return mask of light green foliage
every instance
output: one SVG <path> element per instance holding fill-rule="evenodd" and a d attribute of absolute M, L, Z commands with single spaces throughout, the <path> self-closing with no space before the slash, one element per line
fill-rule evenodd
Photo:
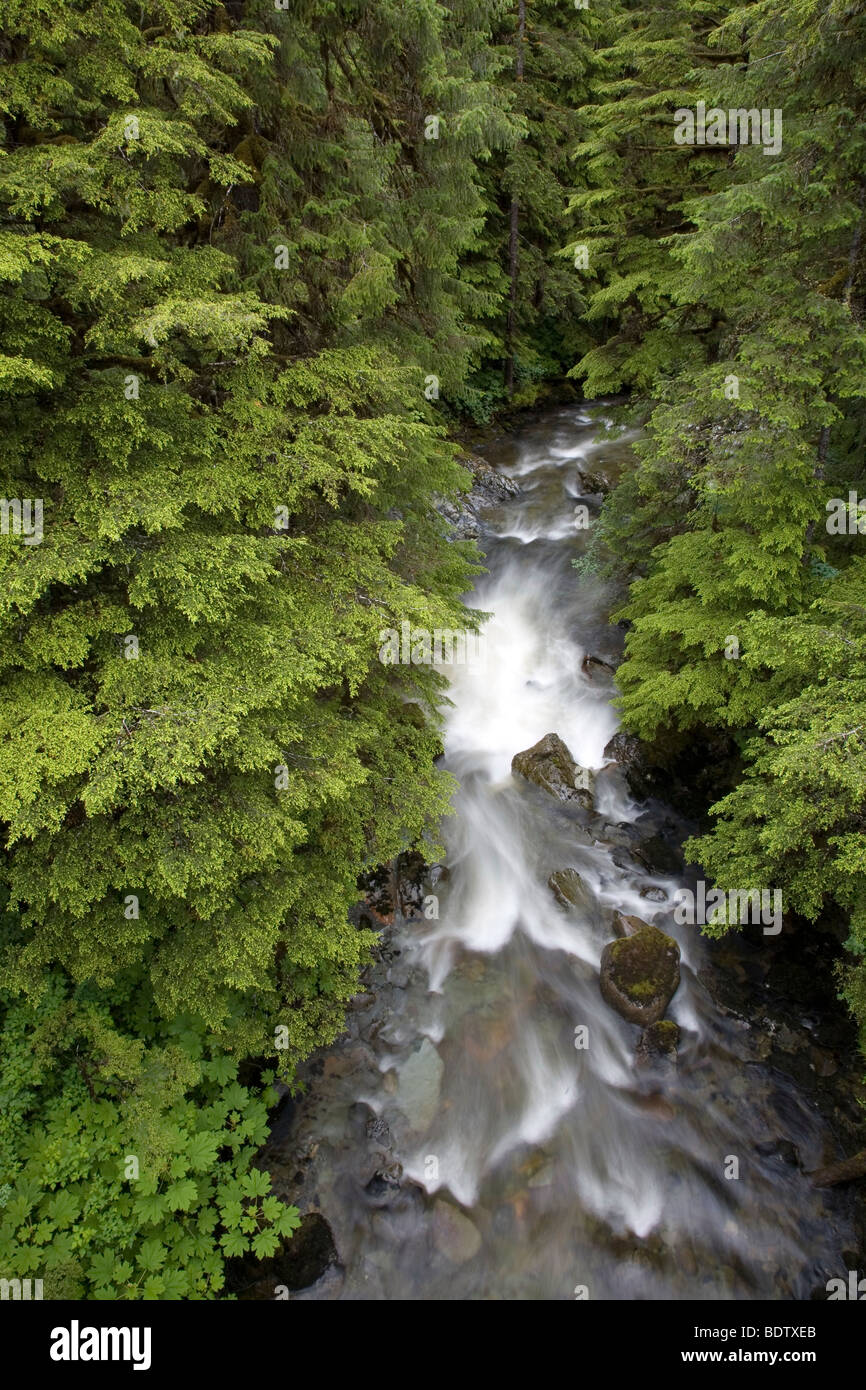
<path fill-rule="evenodd" d="M 383 627 L 459 628 L 475 621 L 459 603 L 476 568 L 474 547 L 453 541 L 434 504 L 468 483 L 424 390 L 426 374 L 438 375 L 443 402 L 480 358 L 497 289 L 488 271 L 460 276 L 484 223 L 484 198 L 475 166 L 514 138 L 508 100 L 482 72 L 486 16 L 433 3 L 224 5 L 207 0 L 106 0 L 98 5 L 11 0 L 4 8 L 0 86 L 0 493 L 41 501 L 42 536 L 0 535 L 0 803 L 9 909 L 0 959 L 11 1031 L 38 1016 L 47 1092 L 15 1064 L 6 1099 L 35 1141 L 6 1155 L 32 1206 L 14 1228 L 32 1260 L 50 1243 L 88 1296 L 211 1296 L 221 1289 L 223 1259 L 245 1248 L 267 1255 L 292 1223 L 250 1184 L 249 1157 L 264 1134 L 265 1102 L 238 1089 L 219 1058 L 269 1057 L 282 1076 L 337 1033 L 374 937 L 348 922 L 360 874 L 417 842 L 429 844 L 452 787 L 436 765 L 441 679 L 427 668 L 384 667 L 378 657 Z M 70 1059 L 64 1029 L 43 1021 L 54 1000 L 55 980 L 95 1061 Z M 124 1187 L 116 1156 L 155 1144 L 136 1191 Z M 87 1266 L 86 1251 L 123 1250 L 124 1270 Z M 190 1160 L 211 1134 L 226 1162 Z M 441 116 L 441 140 L 425 140 L 426 114 Z M 51 1189 L 77 1204 L 49 1211 Z"/>
<path fill-rule="evenodd" d="M 448 286 L 462 242 L 447 179 L 430 160 L 421 129 L 380 128 L 379 82 L 394 85 L 394 102 L 448 95 L 446 116 L 473 128 L 456 138 L 456 174 L 471 172 L 470 152 L 496 136 L 495 112 L 480 126 L 470 118 L 475 93 L 463 58 L 442 46 L 443 15 L 434 5 L 362 13 L 360 40 L 347 39 L 345 17 L 313 38 L 315 12 L 249 11 L 250 27 L 234 27 L 220 5 L 187 2 L 166 9 L 107 4 L 99 19 L 62 5 L 43 21 L 25 5 L 11 18 L 12 60 L 6 71 L 7 147 L 0 164 L 4 342 L 20 367 L 4 410 L 4 495 L 44 499 L 44 540 L 3 537 L 2 758 L 7 881 L 22 927 L 3 967 L 6 983 L 37 998 L 44 969 L 58 964 L 75 980 L 110 988 L 124 971 L 144 969 L 163 1017 L 193 1014 L 233 1046 L 259 1053 L 280 1022 L 290 1029 L 283 1067 L 335 1035 L 370 939 L 346 923 L 358 873 L 420 837 L 445 807 L 449 783 L 432 767 L 437 730 L 410 717 L 407 694 L 430 708 L 440 688 L 431 672 L 385 670 L 378 661 L 378 631 L 406 619 L 424 627 L 460 626 L 458 600 L 472 569 L 431 507 L 436 494 L 454 494 L 463 476 L 428 409 L 417 347 L 429 314 L 453 347 L 462 332 L 457 290 Z M 426 218 L 451 201 L 452 230 L 441 240 L 419 237 Z M 317 143 L 330 134 L 360 149 L 344 170 Z M 37 94 L 48 71 L 59 93 L 48 111 Z M 400 265 L 419 278 L 417 296 L 400 288 Z M 309 91 L 289 80 L 303 57 Z M 366 68 L 353 107 L 352 63 Z M 442 348 L 443 380 L 461 368 Z M 276 245 L 287 247 L 289 270 L 275 269 Z M 309 160 L 296 142 L 305 129 Z"/>

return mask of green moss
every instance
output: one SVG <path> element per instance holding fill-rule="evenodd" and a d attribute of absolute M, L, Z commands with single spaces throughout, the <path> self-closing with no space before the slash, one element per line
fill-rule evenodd
<path fill-rule="evenodd" d="M 648 998 L 655 994 L 659 988 L 658 983 L 650 979 L 626 984 L 625 989 L 629 996 L 637 999 Z"/>
<path fill-rule="evenodd" d="M 680 1033 L 679 1026 L 673 1021 L 666 1018 L 652 1025 L 653 1033 L 653 1039 L 660 1047 L 676 1047 L 679 1041 Z"/>
<path fill-rule="evenodd" d="M 616 978 L 618 986 L 628 997 L 639 1003 L 650 999 L 666 987 L 666 979 L 670 966 L 671 939 L 653 925 L 646 924 L 637 932 L 612 943 L 611 952 L 616 968 Z"/>

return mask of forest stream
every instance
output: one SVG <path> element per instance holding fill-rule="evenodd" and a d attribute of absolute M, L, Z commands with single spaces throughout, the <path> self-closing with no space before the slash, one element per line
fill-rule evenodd
<path fill-rule="evenodd" d="M 711 980 L 730 954 L 754 996 L 777 944 L 754 927 L 746 944 L 711 943 L 673 919 L 673 894 L 687 879 L 633 850 L 646 840 L 677 845 L 689 830 L 674 807 L 636 801 L 605 749 L 618 726 L 612 675 L 623 634 L 607 623 L 612 596 L 600 580 L 581 576 L 572 565 L 591 533 L 575 522 L 578 504 L 597 514 L 600 498 L 586 495 L 586 478 L 616 470 L 629 453 L 629 437 L 605 438 L 605 404 L 554 408 L 484 450 L 487 460 L 520 491 L 483 514 L 481 537 L 487 566 L 469 602 L 488 613 L 482 662 L 451 666 L 444 762 L 460 785 L 442 832 L 447 857 L 384 931 L 379 953 L 342 1039 L 304 1068 L 305 1092 L 279 1115 L 266 1154 L 269 1171 L 318 1226 L 329 1270 L 291 1297 L 361 1299 L 809 1299 L 856 1259 L 858 1238 L 846 1196 L 813 1187 L 807 1174 L 839 1152 L 839 1134 L 815 1097 L 821 1085 L 814 1011 L 787 1021 L 721 999 Z M 637 1027 L 624 1021 L 600 997 L 599 965 L 616 910 L 654 923 L 680 943 L 682 980 L 666 1013 L 681 1029 L 676 1065 L 639 1065 Z M 512 757 L 555 731 L 578 764 L 595 772 L 594 809 L 563 803 L 512 772 Z M 585 895 L 572 907 L 560 905 L 547 883 L 552 872 L 577 869 Z M 807 1079 L 775 1063 L 786 1027 Z"/>

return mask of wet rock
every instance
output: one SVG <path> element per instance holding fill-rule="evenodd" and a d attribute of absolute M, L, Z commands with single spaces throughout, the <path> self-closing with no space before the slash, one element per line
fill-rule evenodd
<path fill-rule="evenodd" d="M 417 1049 L 411 1053 L 399 1072 L 396 1095 L 396 1102 L 406 1117 L 412 1130 L 425 1132 L 434 1119 L 438 1106 L 444 1065 L 438 1051 L 426 1037 Z"/>
<path fill-rule="evenodd" d="M 640 896 L 652 902 L 661 903 L 667 901 L 667 895 L 664 890 L 655 886 L 644 886 L 639 889 Z"/>
<path fill-rule="evenodd" d="M 645 1027 L 661 1019 L 679 984 L 679 947 L 673 939 L 653 926 L 645 924 L 633 934 L 609 943 L 604 949 L 601 961 L 600 989 L 604 1000 L 628 1021 Z"/>
<path fill-rule="evenodd" d="M 361 1061 L 358 1055 L 359 1049 L 355 1049 L 353 1052 L 332 1054 L 325 1057 L 322 1070 L 323 1076 L 327 1078 L 340 1078 L 348 1075 L 359 1069 Z"/>
<path fill-rule="evenodd" d="M 547 1160 L 529 1180 L 528 1185 L 529 1189 L 532 1190 L 550 1187 L 553 1182 L 555 1170 L 555 1166 L 552 1160 Z"/>
<path fill-rule="evenodd" d="M 471 503 L 467 497 L 459 504 L 445 500 L 438 502 L 437 507 L 438 512 L 449 521 L 454 529 L 454 538 L 458 540 L 478 540 L 480 529 L 480 523 Z"/>
<path fill-rule="evenodd" d="M 648 925 L 643 919 L 615 911 L 612 925 L 615 935 L 619 938 L 632 936 L 637 932 Z"/>
<path fill-rule="evenodd" d="M 632 848 L 633 856 L 651 873 L 666 874 L 677 874 L 682 870 L 683 864 L 682 856 L 678 849 L 669 844 L 662 836 L 657 834 L 642 840 Z"/>
<path fill-rule="evenodd" d="M 599 462 L 593 470 L 580 470 L 580 480 L 584 495 L 606 495 L 612 487 L 612 481 L 603 464 Z"/>
<path fill-rule="evenodd" d="M 400 1187 L 403 1173 L 402 1165 L 395 1160 L 389 1164 L 376 1170 L 365 1186 L 364 1190 L 368 1198 L 379 1204 L 390 1201 Z"/>
<path fill-rule="evenodd" d="M 497 506 L 520 494 L 519 484 L 498 471 L 478 455 L 468 455 L 459 460 L 469 471 L 473 478 L 471 490 L 456 500 L 442 499 L 437 503 L 437 510 L 453 525 L 455 539 L 478 539 L 481 526 L 480 513 L 488 507 Z"/>
<path fill-rule="evenodd" d="M 636 1055 L 636 1060 L 639 1066 L 648 1066 L 675 1063 L 680 1039 L 680 1030 L 677 1024 L 671 1020 L 661 1019 L 645 1028 L 639 1040 Z"/>
<path fill-rule="evenodd" d="M 390 1147 L 392 1140 L 389 1126 L 385 1118 L 374 1113 L 366 1117 L 365 1134 L 368 1139 L 381 1148 L 386 1149 Z"/>
<path fill-rule="evenodd" d="M 627 823 L 612 824 L 599 817 L 593 822 L 593 828 L 599 843 L 625 848 L 629 848 L 641 842 L 641 834 L 634 826 Z"/>
<path fill-rule="evenodd" d="M 521 775 L 561 801 L 575 801 L 589 809 L 593 808 L 593 792 L 594 780 L 592 772 L 581 768 L 576 764 L 563 740 L 554 733 L 548 733 L 532 748 L 516 754 L 512 760 L 512 772 Z"/>
<path fill-rule="evenodd" d="M 778 1146 L 778 1150 L 779 1156 L 786 1165 L 797 1168 L 801 1167 L 799 1152 L 797 1147 L 791 1140 L 783 1139 Z"/>
<path fill-rule="evenodd" d="M 615 673 L 615 669 L 611 664 L 596 656 L 586 653 L 581 663 L 581 670 L 589 679 L 598 678 L 611 678 Z"/>
<path fill-rule="evenodd" d="M 838 1070 L 838 1061 L 830 1051 L 814 1045 L 810 1050 L 810 1064 L 817 1075 L 823 1078 L 827 1078 L 836 1074 Z"/>
<path fill-rule="evenodd" d="M 450 1261 L 455 1264 L 463 1264 L 474 1258 L 481 1246 L 481 1236 L 476 1226 L 467 1216 L 449 1203 L 440 1199 L 434 1203 L 432 1224 L 433 1238 L 436 1248 Z"/>
<path fill-rule="evenodd" d="M 658 792 L 658 770 L 650 764 L 643 742 L 636 736 L 620 730 L 613 736 L 605 747 L 603 756 L 607 759 L 611 759 L 623 769 L 629 788 L 638 801 L 644 801 Z"/>
<path fill-rule="evenodd" d="M 590 894 L 579 873 L 574 868 L 560 869 L 551 874 L 548 880 L 548 885 L 559 903 L 567 907 L 572 906 L 577 907 L 586 906 L 591 900 Z"/>
<path fill-rule="evenodd" d="M 376 997 L 375 993 L 367 991 L 354 995 L 351 1001 L 352 1008 L 363 1011 L 371 1007 L 376 1001 Z"/>
<path fill-rule="evenodd" d="M 463 457 L 460 461 L 473 475 L 473 497 L 484 505 L 493 505 L 504 502 L 519 495 L 521 490 L 518 483 L 495 468 L 487 460 L 476 454 L 471 454 Z"/>

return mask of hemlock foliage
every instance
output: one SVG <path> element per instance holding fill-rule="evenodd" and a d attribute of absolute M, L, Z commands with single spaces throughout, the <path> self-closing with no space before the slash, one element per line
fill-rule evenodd
<path fill-rule="evenodd" d="M 600 531 L 609 550 L 634 578 L 619 617 L 628 620 L 627 658 L 619 672 L 625 722 L 650 740 L 729 729 L 742 749 L 741 781 L 711 809 L 715 825 L 686 847 L 724 889 L 754 885 L 780 887 L 788 909 L 812 919 L 835 902 L 849 916 L 852 962 L 841 982 L 866 1038 L 866 808 L 863 623 L 866 577 L 850 492 L 863 491 L 866 432 L 866 336 L 864 324 L 864 16 L 849 6 L 808 1 L 790 8 L 765 0 L 746 6 L 674 6 L 677 24 L 662 38 L 656 18 L 626 7 L 630 22 L 599 62 L 617 77 L 625 100 L 592 113 L 597 128 L 585 202 L 599 209 L 599 287 L 589 317 L 614 316 L 606 336 L 574 369 L 590 393 L 636 387 L 644 399 L 648 426 L 637 469 L 607 502 Z M 670 106 L 783 111 L 782 150 L 768 157 L 759 145 L 675 146 L 671 117 L 656 119 L 663 72 Z M 649 164 L 636 162 L 631 152 L 638 137 L 649 147 Z M 648 179 L 662 211 L 636 196 Z M 854 525 L 830 524 L 844 501 Z"/>
<path fill-rule="evenodd" d="M 506 100 L 483 75 L 484 19 L 422 0 L 414 5 L 150 3 L 11 0 L 3 6 L 3 143 L 0 151 L 3 497 L 39 501 L 42 539 L 3 524 L 1 810 L 5 834 L 2 984 L 9 1036 L 41 1040 L 31 1069 L 13 1047 L 3 1094 L 16 1121 L 3 1138 L 3 1264 L 28 1270 L 58 1230 L 65 1284 L 95 1296 L 211 1296 L 222 1288 L 224 1255 L 269 1253 L 292 1219 L 248 1166 L 263 1131 L 264 1102 L 232 1079 L 242 1058 L 267 1058 L 289 1079 L 297 1060 L 336 1036 L 373 937 L 348 922 L 359 874 L 428 834 L 446 807 L 451 785 L 435 766 L 437 676 L 380 664 L 378 632 L 405 620 L 428 629 L 465 626 L 460 598 L 476 565 L 474 547 L 454 543 L 433 502 L 467 485 L 424 390 L 428 373 L 439 376 L 443 398 L 479 361 L 495 275 L 460 278 L 460 258 L 476 245 L 485 210 L 476 165 L 517 135 Z M 124 1262 L 106 1285 L 99 1259 L 110 1245 Z M 441 140 L 425 140 L 425 113 L 441 114 Z M 123 1179 L 123 1153 L 139 1154 L 140 1178 Z M 51 1137 L 50 1152 L 21 1138 L 24 1128 Z M 76 1147 L 90 1134 L 90 1164 Z"/>

